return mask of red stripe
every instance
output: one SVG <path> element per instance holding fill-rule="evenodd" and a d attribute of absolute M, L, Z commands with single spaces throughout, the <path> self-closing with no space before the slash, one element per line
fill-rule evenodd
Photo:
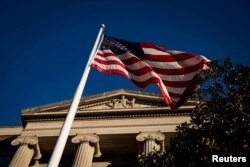
<path fill-rule="evenodd" d="M 153 72 L 152 68 L 147 66 L 144 67 L 138 70 L 132 70 L 128 68 L 127 67 L 128 72 L 129 72 L 134 75 L 138 76 L 146 74 L 150 72 Z"/>
<path fill-rule="evenodd" d="M 188 53 L 184 53 L 174 54 L 168 53 L 172 55 L 154 55 L 145 53 L 144 55 L 144 59 L 152 61 L 167 62 L 176 62 L 185 60 L 190 58 L 197 57 L 196 55 Z"/>
<path fill-rule="evenodd" d="M 129 65 L 134 64 L 138 62 L 144 62 L 137 57 L 132 57 L 130 58 L 125 60 L 121 60 L 124 64 Z"/>
<path fill-rule="evenodd" d="M 149 79 L 142 82 L 139 82 L 131 78 L 132 81 L 138 86 L 143 88 L 150 84 L 155 83 L 159 83 L 160 82 L 159 78 L 155 77 L 151 77 L 153 78 L 149 78 Z"/>

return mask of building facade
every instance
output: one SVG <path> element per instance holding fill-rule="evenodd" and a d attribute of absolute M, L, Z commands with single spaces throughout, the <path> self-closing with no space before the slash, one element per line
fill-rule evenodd
<path fill-rule="evenodd" d="M 169 148 L 170 138 L 175 136 L 176 132 L 176 126 L 190 119 L 189 115 L 194 107 L 194 101 L 187 101 L 182 107 L 173 110 L 167 107 L 163 99 L 159 94 L 125 90 L 124 89 L 113 91 L 82 98 L 79 105 L 64 151 L 60 164 L 61 167 L 66 167 L 70 166 L 79 167 L 134 167 L 138 165 L 138 155 L 145 155 L 154 150 L 159 150 L 163 151 Z M 70 105 L 72 101 L 64 101 L 56 103 L 25 109 L 22 111 L 21 116 L 23 125 L 14 127 L 0 127 L 0 166 L 21 167 L 26 167 L 30 166 L 37 167 L 42 167 L 47 166 L 51 155 Z"/>

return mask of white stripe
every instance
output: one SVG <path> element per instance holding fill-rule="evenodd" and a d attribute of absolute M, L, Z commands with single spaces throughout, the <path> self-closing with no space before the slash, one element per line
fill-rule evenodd
<path fill-rule="evenodd" d="M 129 53 L 125 53 L 123 54 L 117 55 L 120 59 L 124 61 L 125 60 L 132 58 L 135 58 L 139 60 L 139 58 L 133 54 Z"/>
<path fill-rule="evenodd" d="M 162 51 L 152 48 L 142 48 L 142 50 L 143 50 L 145 54 L 155 55 L 162 56 L 169 56 L 179 54 L 187 53 L 188 52 L 173 50 Z"/>
<path fill-rule="evenodd" d="M 152 48 L 142 48 L 145 54 L 155 55 L 164 56 L 169 56 L 179 54 L 187 53 L 188 52 L 174 50 L 170 50 L 162 51 Z"/>
<path fill-rule="evenodd" d="M 126 65 L 126 67 L 132 70 L 139 70 L 144 67 L 149 66 L 144 63 L 145 62 L 140 61 L 138 62 L 130 65 Z"/>
<path fill-rule="evenodd" d="M 208 65 L 204 64 L 202 69 L 204 70 L 208 70 L 210 67 Z"/>
<path fill-rule="evenodd" d="M 162 51 L 152 48 L 142 48 L 142 49 L 145 54 L 156 55 L 170 56 L 170 54 L 166 52 Z"/>
<path fill-rule="evenodd" d="M 100 68 L 104 70 L 119 70 L 123 72 L 123 74 L 124 72 L 126 76 L 130 79 L 131 77 L 129 75 L 128 71 L 119 65 L 117 64 L 113 64 L 107 65 L 97 62 L 93 61 L 95 62 L 91 63 L 96 65 Z"/>
<path fill-rule="evenodd" d="M 183 94 L 183 93 L 186 89 L 186 87 L 180 88 L 172 87 L 166 86 L 167 90 L 170 92 L 178 94 Z"/>
<path fill-rule="evenodd" d="M 186 53 L 186 52 L 174 50 L 168 50 L 169 53 L 174 54 L 172 55 L 179 54 Z"/>
<path fill-rule="evenodd" d="M 151 66 L 151 67 L 163 69 L 177 69 L 187 67 L 193 66 L 198 64 L 202 61 L 202 57 L 198 56 L 197 56 L 195 57 L 194 57 L 187 59 L 177 62 L 164 62 L 156 61 L 144 60 L 144 62 L 145 62 Z"/>

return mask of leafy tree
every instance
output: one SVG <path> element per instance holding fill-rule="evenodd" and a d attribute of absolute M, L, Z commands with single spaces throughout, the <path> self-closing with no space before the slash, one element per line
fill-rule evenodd
<path fill-rule="evenodd" d="M 191 121 L 188 123 L 184 123 L 177 127 L 177 136 L 171 140 L 171 147 L 168 153 L 155 152 L 146 157 L 141 157 L 139 162 L 141 166 L 147 167 L 152 166 L 158 167 L 173 166 L 177 167 L 188 166 L 192 167 L 199 166 L 209 166 L 212 154 L 219 154 L 228 156 L 232 155 L 236 155 L 246 156 L 250 151 L 250 68 L 243 65 L 233 65 L 229 58 L 225 58 L 221 64 L 219 61 L 212 61 L 210 70 L 200 74 L 200 87 L 193 96 L 197 101 L 196 107 L 191 114 Z"/>

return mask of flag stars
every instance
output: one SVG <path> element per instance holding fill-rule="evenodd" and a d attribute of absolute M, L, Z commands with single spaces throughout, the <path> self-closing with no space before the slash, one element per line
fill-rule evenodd
<path fill-rule="evenodd" d="M 106 37 L 104 37 L 101 47 L 101 50 L 105 50 L 109 49 L 116 54 L 122 54 L 130 51 L 123 45 L 117 41 L 113 39 Z"/>

